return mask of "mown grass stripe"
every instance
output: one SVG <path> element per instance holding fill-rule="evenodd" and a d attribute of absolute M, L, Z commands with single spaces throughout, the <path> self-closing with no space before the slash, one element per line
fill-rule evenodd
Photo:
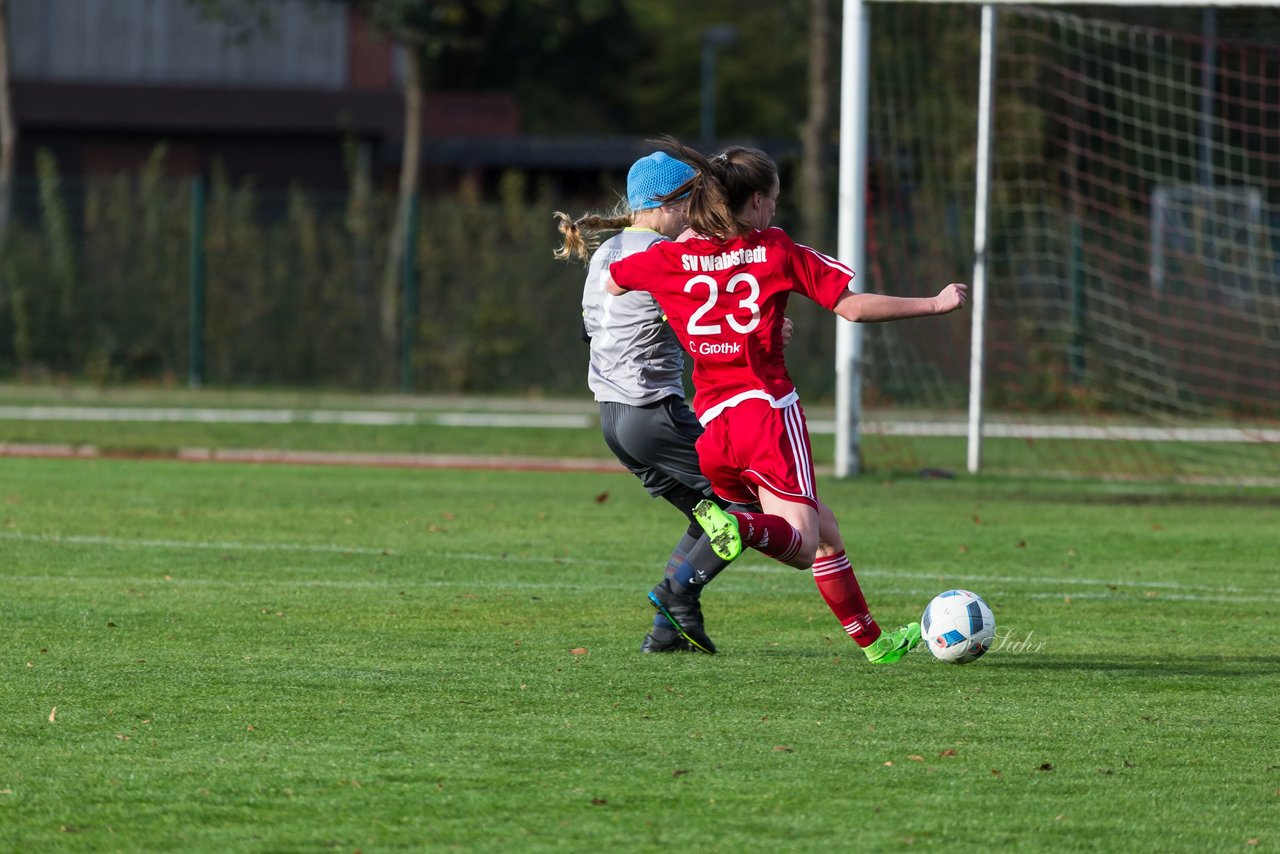
<path fill-rule="evenodd" d="M 120 548 L 274 552 L 400 556 L 427 554 L 444 561 L 464 561 L 587 566 L 605 565 L 627 569 L 650 568 L 651 562 L 620 562 L 614 559 L 501 553 L 441 552 L 330 544 L 277 543 L 219 541 L 215 542 L 119 538 L 96 536 L 0 532 L 0 540 L 71 545 L 99 545 Z M 1052 576 L 1030 576 L 1026 577 L 964 573 L 930 573 L 878 568 L 864 568 L 856 571 L 860 577 L 929 581 L 939 584 L 965 582 L 1082 587 L 1115 587 L 1121 590 L 1148 591 L 1176 591 L 1222 595 L 1270 594 L 1268 601 L 1280 596 L 1280 589 L 1272 588 L 1255 589 L 1232 586 L 1190 585 L 1172 581 L 1142 581 Z M 799 571 L 780 565 L 744 563 L 734 566 L 734 573 L 790 575 Z"/>

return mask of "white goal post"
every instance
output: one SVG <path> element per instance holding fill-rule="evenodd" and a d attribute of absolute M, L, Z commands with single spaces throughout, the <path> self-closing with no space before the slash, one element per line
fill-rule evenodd
<path fill-rule="evenodd" d="M 999 138 L 996 69 L 997 22 L 1006 7 L 1054 7 L 1068 4 L 1035 0 L 998 0 L 981 5 L 980 38 L 973 51 L 979 85 L 972 135 L 972 253 L 968 387 L 967 469 L 974 474 L 983 467 L 987 339 L 989 207 L 991 203 L 993 136 Z M 1244 278 L 1250 281 L 1264 276 L 1274 237 L 1267 232 L 1267 201 L 1259 190 L 1248 184 L 1188 186 L 1143 174 L 1151 210 L 1144 235 L 1144 271 L 1150 269 L 1149 289 L 1161 289 L 1171 240 L 1186 232 L 1188 221 L 1217 215 L 1217 237 L 1210 235 L 1213 251 L 1245 266 Z M 878 8 L 893 5 L 943 6 L 946 0 L 843 0 L 839 152 L 838 253 L 858 271 L 855 289 L 881 289 L 868 280 L 867 213 L 868 135 L 873 16 Z M 867 367 L 867 334 L 862 325 L 836 322 L 835 474 L 840 478 L 859 474 L 864 468 L 864 377 Z M 1089 4 L 1070 4 L 1077 13 L 1083 6 L 1174 7 L 1197 10 L 1274 6 L 1270 0 L 1203 0 L 1193 3 L 1146 0 L 1096 0 Z M 1160 390 L 1176 403 L 1159 416 L 1197 415 L 1214 409 L 1214 404 L 1181 403 L 1185 390 Z M 1160 353 L 1142 351 L 1142 332 L 1126 331 L 1116 349 L 1158 365 Z M 1074 275 L 1084 253 L 1074 232 L 1079 224 L 1074 218 L 1059 231 L 1073 230 L 1061 241 L 1072 255 L 1063 264 Z M 1211 76 L 1203 93 L 1188 84 L 1177 95 L 1182 100 L 1213 98 L 1214 86 Z M 1140 385 L 1169 385 L 1164 378 L 1142 375 L 1131 382 Z M 1139 418 L 1155 411 L 1140 399 L 1130 410 Z M 1202 34 L 1206 52 L 1217 44 L 1215 32 Z M 1265 331 L 1259 351 L 1268 358 L 1272 347 Z M 945 282 L 913 282 L 916 293 Z M 1175 145 L 1195 144 L 1193 132 L 1177 140 Z M 1260 408 L 1265 417 L 1275 417 L 1265 403 Z M 1275 295 L 1267 292 L 1262 298 L 1275 305 Z M 1069 357 L 1074 365 L 1080 356 L 1073 352 Z M 1155 395 L 1149 388 L 1135 394 Z M 1209 76 L 1215 66 L 1206 61 Z M 1217 180 L 1230 183 L 1231 174 Z M 1210 378 L 1195 389 L 1214 383 Z M 1233 298 L 1250 299 L 1247 292 Z"/>

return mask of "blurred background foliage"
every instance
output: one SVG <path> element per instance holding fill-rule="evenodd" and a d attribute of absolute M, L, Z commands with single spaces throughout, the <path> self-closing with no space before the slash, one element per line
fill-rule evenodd
<path fill-rule="evenodd" d="M 217 385 L 298 385 L 467 393 L 582 394 L 585 352 L 579 334 L 581 268 L 554 262 L 551 212 L 611 206 L 623 188 L 623 174 L 603 169 L 595 193 L 564 197 L 536 174 L 510 170 L 493 183 L 464 178 L 455 191 L 420 195 L 412 240 L 414 293 L 402 307 L 403 337 L 388 349 L 379 325 L 379 278 L 388 250 L 396 201 L 392 189 L 373 186 L 353 167 L 347 193 L 264 189 L 250 180 L 234 184 L 216 164 L 206 183 L 203 218 L 192 215 L 192 181 L 165 177 L 166 147 L 161 144 L 143 168 L 104 179 L 64 174 L 51 154 L 42 151 L 38 176 L 17 178 L 0 284 L 0 376 L 39 381 L 84 378 L 100 383 L 145 380 L 183 384 L 191 368 L 192 239 L 203 248 L 204 382 Z M 744 7 L 722 1 L 692 5 L 618 0 L 478 0 L 424 4 L 400 0 L 315 0 L 355 6 L 419 58 L 426 98 L 434 91 L 509 92 L 519 103 L 523 133 L 534 136 L 695 137 L 700 128 L 700 40 L 704 29 L 732 20 L 740 38 L 719 60 L 719 123 L 724 137 L 777 145 L 781 166 L 789 172 L 804 112 L 808 0 L 790 0 Z M 234 34 L 270 36 L 274 24 L 269 0 L 189 0 Z M 813 338 L 817 359 L 830 361 L 824 335 Z M 784 196 L 783 219 L 795 208 Z"/>
<path fill-rule="evenodd" d="M 63 174 L 51 154 L 38 157 L 38 175 L 18 179 L 0 271 L 0 378 L 185 383 L 191 367 L 192 248 L 202 248 L 204 381 L 212 385 L 298 386 L 427 392 L 585 396 L 585 348 L 579 337 L 581 268 L 555 262 L 552 211 L 610 207 L 623 189 L 624 170 L 602 169 L 593 191 L 568 193 L 540 174 L 512 169 L 485 183 L 466 176 L 452 190 L 418 195 L 404 289 L 397 297 L 398 341 L 387 342 L 384 277 L 397 201 L 393 189 L 373 185 L 351 159 L 347 191 L 277 190 L 229 179 L 217 166 L 205 180 L 203 216 L 193 214 L 193 181 L 166 177 L 163 144 L 142 168 L 102 179 Z M 425 93 L 464 90 L 510 92 L 519 103 L 523 134 L 535 137 L 646 139 L 662 132 L 700 142 L 700 42 L 708 28 L 733 22 L 738 40 L 718 52 L 718 139 L 760 145 L 778 160 L 784 181 L 777 223 L 822 250 L 835 251 L 836 108 L 815 155 L 827 168 L 816 189 L 829 216 L 801 228 L 798 199 L 802 128 L 817 98 L 838 99 L 840 4 L 834 0 L 777 0 L 766 4 L 646 2 L 642 0 L 351 0 L 419 57 Z M 887 3 L 873 5 L 871 155 L 868 166 L 867 284 L 876 291 L 914 294 L 971 275 L 979 5 Z M 1038 40 L 1019 55 L 1017 35 L 1003 35 L 1012 60 L 1000 69 L 998 162 L 1047 164 L 1045 174 L 1015 173 L 992 189 L 1005 212 L 992 215 L 993 250 L 1003 252 L 1010 233 L 1068 234 L 1061 222 L 1021 224 L 1019 200 L 1036 200 L 1065 164 L 1052 161 L 1065 119 L 1039 96 Z M 993 310 L 991 341 L 1003 378 L 990 393 L 1004 403 L 1045 411 L 1074 407 L 1091 394 L 1081 383 L 1108 384 L 1103 361 L 1082 382 L 1055 323 L 1073 304 L 1058 298 L 1026 312 L 1011 298 Z M 926 324 L 885 324 L 868 333 L 868 404 L 962 407 L 967 389 L 968 317 L 958 316 Z M 790 304 L 799 331 L 787 359 L 808 401 L 830 399 L 834 388 L 834 318 L 799 298 Z M 1276 42 L 1280 16 L 1274 9 L 1222 10 L 1217 20 L 1220 35 Z M 1130 23 L 1172 26 L 1196 38 L 1199 11 L 1109 8 L 1086 10 Z M 272 27 L 268 0 L 191 0 L 242 29 Z M 1043 251 L 1006 273 L 1039 300 L 1066 278 Z M 1138 147 L 1112 149 L 1081 173 L 1089 177 L 1106 167 L 1131 176 L 1155 174 Z M 812 86 L 808 57 L 821 46 L 832 52 L 825 88 Z M 1090 42 L 1090 51 L 1124 65 L 1124 46 Z M 814 7 L 825 6 L 830 27 L 812 28 Z M 1274 190 L 1274 175 L 1250 176 Z M 1249 163 L 1274 163 L 1261 151 Z"/>
<path fill-rule="evenodd" d="M 457 194 L 424 203 L 414 238 L 419 310 L 412 320 L 411 378 L 400 376 L 401 362 L 389 363 L 378 346 L 378 273 L 395 199 L 391 193 L 266 191 L 247 182 L 234 186 L 216 169 L 208 188 L 202 240 L 205 260 L 205 380 L 212 385 L 308 386 L 384 390 L 402 386 L 425 392 L 576 392 L 584 369 L 579 327 L 580 275 L 552 258 L 551 198 L 527 199 L 526 176 L 513 172 L 503 177 L 500 198 L 487 199 L 469 182 Z M 35 381 L 80 377 L 103 383 L 136 380 L 185 383 L 189 366 L 190 250 L 196 220 L 192 215 L 193 181 L 161 178 L 163 148 L 139 174 L 92 180 L 65 179 L 48 158 L 37 181 L 18 182 L 19 215 L 11 227 L 0 310 L 0 375 Z"/>

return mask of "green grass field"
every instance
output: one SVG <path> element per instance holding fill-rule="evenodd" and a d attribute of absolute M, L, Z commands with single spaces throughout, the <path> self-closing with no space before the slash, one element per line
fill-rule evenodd
<path fill-rule="evenodd" d="M 0 572 L 4 637 L 0 699 L 0 849 L 16 851 L 620 850 L 805 851 L 995 850 L 1274 851 L 1280 838 L 1280 763 L 1275 708 L 1280 689 L 1276 566 L 1280 495 L 1274 491 L 959 478 L 951 481 L 874 478 L 820 484 L 842 523 L 873 611 L 887 624 L 915 618 L 934 593 L 960 585 L 985 595 L 1001 624 L 998 647 L 972 666 L 941 665 L 921 649 L 893 667 L 869 667 L 822 604 L 810 578 L 752 554 L 722 574 L 703 601 L 721 656 L 642 656 L 636 651 L 652 615 L 644 600 L 682 524 L 664 504 L 650 501 L 630 476 L 196 464 L 161 461 L 0 459 Z"/>

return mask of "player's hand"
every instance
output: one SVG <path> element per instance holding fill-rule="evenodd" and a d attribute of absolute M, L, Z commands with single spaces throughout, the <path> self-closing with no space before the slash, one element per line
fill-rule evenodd
<path fill-rule="evenodd" d="M 793 321 L 788 317 L 784 317 L 781 329 L 781 339 L 784 347 L 787 346 L 792 338 L 794 326 Z"/>
<path fill-rule="evenodd" d="M 968 285 L 961 283 L 952 283 L 945 287 L 935 298 L 938 314 L 946 314 L 964 307 L 968 297 Z"/>

